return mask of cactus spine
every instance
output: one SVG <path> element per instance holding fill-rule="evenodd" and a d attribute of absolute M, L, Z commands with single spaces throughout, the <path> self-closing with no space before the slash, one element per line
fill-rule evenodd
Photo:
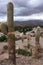
<path fill-rule="evenodd" d="M 7 8 L 7 15 L 8 27 L 8 32 L 9 30 L 8 37 L 8 45 L 9 57 L 10 61 L 15 65 L 16 65 L 16 61 L 15 50 L 15 34 L 13 33 L 14 31 L 13 18 L 13 3 L 9 2 L 11 3 L 8 3 Z"/>

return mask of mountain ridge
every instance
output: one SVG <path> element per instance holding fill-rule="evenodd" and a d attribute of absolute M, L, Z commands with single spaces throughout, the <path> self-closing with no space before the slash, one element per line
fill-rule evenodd
<path fill-rule="evenodd" d="M 16 21 L 14 22 L 14 26 L 24 26 L 27 25 L 25 26 L 32 25 L 39 25 L 43 26 L 43 20 L 28 20 L 26 21 Z"/>

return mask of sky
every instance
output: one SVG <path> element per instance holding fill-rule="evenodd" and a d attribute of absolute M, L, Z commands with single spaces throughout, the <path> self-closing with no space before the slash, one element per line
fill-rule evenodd
<path fill-rule="evenodd" d="M 14 20 L 17 21 L 22 21 L 34 19 L 38 19 L 43 20 L 43 0 L 0 0 L 0 22 L 6 22 L 7 20 L 7 6 L 8 2 L 13 2 L 14 8 Z"/>

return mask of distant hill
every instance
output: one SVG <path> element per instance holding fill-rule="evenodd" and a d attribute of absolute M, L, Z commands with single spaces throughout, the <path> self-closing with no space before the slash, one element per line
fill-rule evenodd
<path fill-rule="evenodd" d="M 27 21 L 14 21 L 14 26 L 29 26 L 32 25 L 30 26 L 36 25 L 34 26 L 38 25 L 43 26 L 43 20 L 29 20 Z M 0 22 L 0 26 L 2 23 L 3 22 Z M 6 24 L 9 22 L 4 22 Z"/>
<path fill-rule="evenodd" d="M 16 21 L 14 22 L 14 26 L 26 26 L 24 25 L 28 26 L 31 25 L 31 26 L 35 25 L 39 25 L 43 26 L 43 20 L 29 20 L 27 21 Z"/>

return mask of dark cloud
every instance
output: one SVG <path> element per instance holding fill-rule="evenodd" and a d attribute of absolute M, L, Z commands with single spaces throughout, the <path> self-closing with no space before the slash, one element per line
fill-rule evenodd
<path fill-rule="evenodd" d="M 13 0 L 14 2 L 14 15 L 17 16 L 28 16 L 32 14 L 43 12 L 43 0 Z M 6 15 L 7 9 L 7 4 L 8 0 L 0 0 L 0 16 Z"/>
<path fill-rule="evenodd" d="M 25 0 L 14 0 L 15 6 L 20 7 L 26 7 L 27 5 L 27 1 Z"/>
<path fill-rule="evenodd" d="M 15 16 L 26 16 L 37 13 L 43 12 L 43 0 L 42 1 L 40 0 L 14 0 L 15 6 L 15 8 L 18 8 L 13 10 L 15 10 Z"/>

